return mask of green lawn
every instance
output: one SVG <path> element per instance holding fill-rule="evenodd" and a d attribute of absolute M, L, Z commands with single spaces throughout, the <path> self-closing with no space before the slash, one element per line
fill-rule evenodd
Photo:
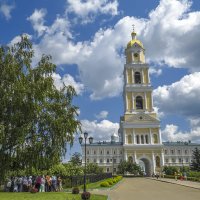
<path fill-rule="evenodd" d="M 34 193 L 36 194 L 28 193 L 12 193 L 0 192 L 0 200 L 81 200 L 81 199 L 80 195 L 75 195 L 68 193 L 61 192 L 57 192 L 53 193 L 54 192 L 48 193 Z M 90 200 L 107 200 L 107 196 L 99 195 L 97 195 L 91 194 L 91 196 Z"/>

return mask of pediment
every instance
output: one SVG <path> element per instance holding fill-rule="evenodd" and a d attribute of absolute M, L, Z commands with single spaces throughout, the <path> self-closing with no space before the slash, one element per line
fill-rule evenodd
<path fill-rule="evenodd" d="M 159 121 L 158 119 L 153 117 L 148 114 L 144 113 L 140 113 L 136 114 L 130 117 L 125 121 L 128 122 L 137 122 L 137 123 L 139 122 L 143 123 L 148 122 L 146 123 L 150 122 L 148 123 L 153 122 L 159 122 Z"/>

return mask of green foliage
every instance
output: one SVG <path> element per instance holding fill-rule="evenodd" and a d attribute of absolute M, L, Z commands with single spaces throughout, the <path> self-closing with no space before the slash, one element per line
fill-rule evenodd
<path fill-rule="evenodd" d="M 72 144 L 74 139 L 74 135 L 80 128 L 80 123 L 77 119 L 77 107 L 72 104 L 73 97 L 77 94 L 72 86 L 65 86 L 59 91 L 54 85 L 53 75 L 57 67 L 51 61 L 51 56 L 43 55 L 39 62 L 34 64 L 34 69 L 33 66 L 34 52 L 32 48 L 32 44 L 26 36 L 22 36 L 20 42 L 12 46 L 0 46 L 0 133 L 0 176 L 4 177 L 9 170 L 28 170 L 31 174 L 33 169 L 38 169 L 42 170 L 47 169 L 60 162 L 61 158 L 66 152 L 66 143 L 68 142 Z"/>
<path fill-rule="evenodd" d="M 66 176 L 72 176 L 83 175 L 84 174 L 83 169 L 81 166 L 77 166 L 72 164 L 73 163 L 66 163 L 62 165 L 66 166 L 65 167 L 67 172 Z"/>
<path fill-rule="evenodd" d="M 88 163 L 86 167 L 86 173 L 89 174 L 99 174 L 103 173 L 103 168 L 99 167 L 96 163 Z"/>
<path fill-rule="evenodd" d="M 74 165 L 76 165 L 81 166 L 82 162 L 81 158 L 81 154 L 79 152 L 75 152 L 72 156 L 70 160 L 70 162 Z"/>
<path fill-rule="evenodd" d="M 196 148 L 195 148 L 194 152 L 193 150 L 192 158 L 191 167 L 190 165 L 191 169 L 191 170 L 200 172 L 200 149 Z"/>
<path fill-rule="evenodd" d="M 109 187 L 115 184 L 120 181 L 123 177 L 121 176 L 115 176 L 117 177 L 107 179 L 100 183 L 100 186 L 103 187 Z"/>
<path fill-rule="evenodd" d="M 99 185 L 102 187 L 109 187 L 110 184 L 106 181 L 103 182 Z"/>
<path fill-rule="evenodd" d="M 191 171 L 189 172 L 188 173 L 188 177 L 193 177 L 200 178 L 200 172 L 195 171 Z"/>
<path fill-rule="evenodd" d="M 126 174 L 124 173 L 128 172 L 135 175 L 142 174 L 142 172 L 140 166 L 135 163 L 134 163 L 130 161 L 124 161 L 120 162 L 120 163 L 118 167 L 118 173 L 121 174 Z"/>
<path fill-rule="evenodd" d="M 110 179 L 108 180 L 107 181 L 109 185 L 113 185 L 113 180 Z"/>
<path fill-rule="evenodd" d="M 164 166 L 163 171 L 163 173 L 164 171 L 166 175 L 174 175 L 176 171 L 177 174 L 178 173 L 180 169 L 178 168 L 180 167 L 170 166 Z"/>

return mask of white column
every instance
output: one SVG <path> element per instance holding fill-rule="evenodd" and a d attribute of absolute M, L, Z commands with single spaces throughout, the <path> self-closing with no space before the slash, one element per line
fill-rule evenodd
<path fill-rule="evenodd" d="M 161 167 L 165 165 L 164 158 L 164 153 L 162 149 L 161 156 Z"/>
<path fill-rule="evenodd" d="M 151 128 L 149 129 L 150 135 L 150 144 L 153 144 L 152 135 Z"/>
<path fill-rule="evenodd" d="M 134 79 L 133 69 L 131 69 L 132 82 L 132 84 L 135 82 Z"/>
<path fill-rule="evenodd" d="M 138 135 L 139 139 L 139 144 L 141 144 L 141 135 L 140 134 Z"/>
<path fill-rule="evenodd" d="M 145 91 L 144 95 L 145 107 L 145 111 L 147 108 L 147 102 L 146 93 Z"/>
<path fill-rule="evenodd" d="M 147 69 L 148 81 L 147 85 L 148 84 L 150 84 L 150 79 L 148 67 Z"/>
<path fill-rule="evenodd" d="M 132 93 L 132 110 L 136 109 L 135 108 L 135 98 L 133 94 L 135 93 Z"/>
<path fill-rule="evenodd" d="M 155 155 L 153 151 L 152 153 L 152 167 L 153 169 L 152 170 L 155 175 Z"/>
<path fill-rule="evenodd" d="M 136 142 L 135 139 L 136 141 L 135 134 L 134 130 L 133 128 L 132 139 L 132 143 L 135 144 L 136 144 Z"/>
<path fill-rule="evenodd" d="M 142 83 L 144 83 L 144 75 L 143 68 L 141 72 L 142 76 Z"/>
<path fill-rule="evenodd" d="M 126 129 L 124 129 L 124 137 L 123 135 L 124 139 L 124 144 L 127 144 L 127 138 L 126 133 Z"/>
<path fill-rule="evenodd" d="M 135 150 L 134 152 L 134 159 L 135 163 L 137 163 L 138 165 L 137 159 L 137 155 Z"/>
<path fill-rule="evenodd" d="M 162 143 L 162 141 L 161 132 L 159 128 L 159 141 L 161 145 Z"/>
<path fill-rule="evenodd" d="M 132 73 L 133 77 L 132 75 L 133 79 L 133 83 L 135 83 L 135 72 L 132 68 Z"/>

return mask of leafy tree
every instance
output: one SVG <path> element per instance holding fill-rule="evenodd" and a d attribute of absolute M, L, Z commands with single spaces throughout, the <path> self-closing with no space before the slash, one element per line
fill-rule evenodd
<path fill-rule="evenodd" d="M 166 175 L 174 175 L 176 171 L 177 174 L 178 173 L 180 169 L 178 168 L 180 167 L 172 166 L 164 166 L 163 171 L 163 173 L 164 171 Z"/>
<path fill-rule="evenodd" d="M 69 163 L 62 164 L 65 166 L 67 173 L 66 175 L 69 176 L 74 176 L 83 175 L 84 173 L 82 172 L 84 172 L 82 167 L 80 166 L 76 166 L 69 162 Z"/>
<path fill-rule="evenodd" d="M 56 67 L 51 61 L 51 56 L 42 55 L 41 59 L 36 66 L 32 67 L 32 61 L 34 57 L 34 52 L 32 48 L 32 44 L 26 36 L 22 36 L 20 42 L 12 46 L 1 46 L 0 49 L 0 161 L 0 169 L 2 177 L 8 170 L 17 169 L 28 169 L 32 172 L 32 169 L 48 169 L 59 162 L 61 158 L 66 152 L 66 142 L 73 143 L 74 135 L 80 128 L 80 122 L 76 119 L 77 113 L 77 107 L 71 104 L 76 92 L 72 86 L 63 86 L 63 89 L 59 90 L 54 86 L 54 81 L 52 77 L 53 73 L 55 73 Z"/>
<path fill-rule="evenodd" d="M 135 163 L 134 163 L 130 161 L 124 161 L 120 162 L 120 163 L 118 167 L 118 173 L 121 174 L 126 174 L 124 173 L 128 172 L 132 174 L 136 175 L 140 174 L 141 176 L 142 172 L 140 166 Z"/>
<path fill-rule="evenodd" d="M 118 165 L 118 172 L 119 174 L 123 174 L 124 175 L 127 171 L 127 161 L 123 161 L 119 163 L 121 164 Z"/>
<path fill-rule="evenodd" d="M 191 165 L 190 164 L 191 170 L 200 172 L 200 149 L 196 148 L 195 148 L 194 152 L 193 150 Z"/>
<path fill-rule="evenodd" d="M 99 167 L 96 163 L 88 163 L 86 167 L 86 173 L 89 174 L 99 174 L 103 173 L 103 168 Z"/>
<path fill-rule="evenodd" d="M 79 152 L 75 152 L 72 156 L 70 160 L 70 162 L 74 165 L 81 166 L 82 162 L 81 158 L 81 154 Z"/>

